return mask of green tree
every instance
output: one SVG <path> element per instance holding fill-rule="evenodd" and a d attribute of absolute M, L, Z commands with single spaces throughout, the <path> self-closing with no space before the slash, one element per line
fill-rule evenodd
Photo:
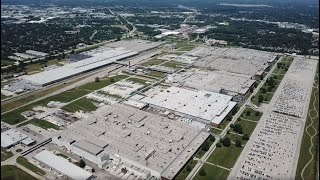
<path fill-rule="evenodd" d="M 250 116 L 251 115 L 251 111 L 249 109 L 246 113 L 246 116 Z"/>
<path fill-rule="evenodd" d="M 266 89 L 265 88 L 261 88 L 261 91 L 264 95 L 266 93 Z"/>
<path fill-rule="evenodd" d="M 204 168 L 201 168 L 199 172 L 199 175 L 202 176 L 206 176 L 206 172 L 205 172 Z"/>
<path fill-rule="evenodd" d="M 100 82 L 100 78 L 99 77 L 95 77 L 95 82 Z"/>
<path fill-rule="evenodd" d="M 201 149 L 204 151 L 208 151 L 209 149 L 209 144 L 206 140 L 202 145 Z"/>
<path fill-rule="evenodd" d="M 259 95 L 258 100 L 259 103 L 263 102 L 264 98 L 264 96 L 263 95 Z"/>
<path fill-rule="evenodd" d="M 225 147 L 229 147 L 231 145 L 231 141 L 230 138 L 227 137 L 223 139 L 223 144 Z"/>
<path fill-rule="evenodd" d="M 248 134 L 244 134 L 242 137 L 243 140 L 249 140 L 249 135 Z"/>
<path fill-rule="evenodd" d="M 237 147 L 241 147 L 242 145 L 240 140 L 236 140 L 235 145 Z"/>
<path fill-rule="evenodd" d="M 87 165 L 86 164 L 82 158 L 79 163 L 79 165 L 82 169 L 83 168 Z"/>
<path fill-rule="evenodd" d="M 256 111 L 255 114 L 255 116 L 260 116 L 260 112 L 258 111 Z"/>
<path fill-rule="evenodd" d="M 215 137 L 211 135 L 210 137 L 210 141 L 213 142 L 215 141 Z"/>
<path fill-rule="evenodd" d="M 186 169 L 189 173 L 192 169 L 188 164 L 186 167 Z"/>

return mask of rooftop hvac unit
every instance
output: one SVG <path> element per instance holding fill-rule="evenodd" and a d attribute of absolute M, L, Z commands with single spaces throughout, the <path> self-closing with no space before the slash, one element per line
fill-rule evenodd
<path fill-rule="evenodd" d="M 147 135 L 151 134 L 150 130 L 149 132 L 148 130 Z"/>

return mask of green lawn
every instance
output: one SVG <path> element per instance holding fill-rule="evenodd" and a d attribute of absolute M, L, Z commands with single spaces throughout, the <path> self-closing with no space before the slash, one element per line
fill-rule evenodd
<path fill-rule="evenodd" d="M 306 131 L 306 127 L 310 124 L 312 123 L 312 119 L 308 116 L 306 121 L 305 128 L 301 145 L 300 149 L 300 153 L 296 174 L 296 180 L 300 180 L 302 179 L 300 175 L 304 167 L 308 162 L 311 158 L 311 156 L 309 152 L 309 147 L 311 147 L 311 141 Z M 313 119 L 313 127 L 315 127 L 318 133 L 318 135 L 317 136 L 313 138 L 313 146 L 311 150 L 314 157 L 310 164 L 308 165 L 303 174 L 305 180 L 306 179 L 316 179 L 316 174 L 317 164 L 319 163 L 317 159 L 317 154 L 319 151 L 319 146 L 317 146 L 319 142 L 319 117 Z M 316 92 L 314 97 L 314 93 L 316 89 L 317 88 L 313 88 L 311 100 L 309 105 L 309 109 L 313 109 L 313 103 L 315 103 L 315 108 L 319 114 L 319 91 Z M 311 135 L 315 133 L 315 131 L 310 127 L 309 126 L 308 130 Z M 310 113 L 312 117 L 316 117 L 316 113 L 315 111 L 311 111 L 311 113 Z M 318 79 L 317 77 L 314 85 L 318 85 L 319 82 Z M 318 75 L 319 71 L 317 71 Z"/>
<path fill-rule="evenodd" d="M 192 171 L 193 167 L 194 168 L 197 163 L 198 162 L 194 160 L 190 160 L 185 166 L 174 179 L 175 180 L 185 180 L 188 175 L 189 175 L 190 171 L 187 170 L 188 165 Z"/>
<path fill-rule="evenodd" d="M 3 165 L 5 166 L 1 166 L 1 180 L 36 180 L 38 179 L 34 177 L 17 167 L 12 165 Z"/>
<path fill-rule="evenodd" d="M 41 169 L 37 167 L 28 161 L 29 160 L 21 156 L 17 158 L 17 163 L 18 163 L 23 166 L 27 168 L 33 172 L 40 175 L 41 176 L 45 175 L 46 174 L 45 171 L 44 171 Z"/>
<path fill-rule="evenodd" d="M 219 134 L 223 131 L 222 130 L 215 128 L 211 128 L 210 132 L 211 131 L 213 133 L 218 135 Z"/>
<path fill-rule="evenodd" d="M 248 134 L 250 136 L 254 130 L 257 124 L 256 122 L 247 121 L 245 120 L 238 121 L 240 120 L 238 120 L 234 123 L 236 124 L 240 124 L 242 128 L 243 132 L 243 134 Z"/>
<path fill-rule="evenodd" d="M 242 111 L 241 118 L 243 119 L 247 119 L 255 121 L 259 121 L 262 115 L 261 111 L 260 113 L 257 117 L 255 114 L 257 111 L 254 110 L 248 107 L 247 106 L 243 112 Z M 248 111 L 251 112 L 249 116 L 247 116 L 247 113 Z"/>
<path fill-rule="evenodd" d="M 61 129 L 56 125 L 49 122 L 45 120 L 33 119 L 35 120 L 28 121 L 35 125 L 47 130 L 51 128 L 57 130 Z"/>
<path fill-rule="evenodd" d="M 218 128 L 222 129 L 226 129 L 225 128 L 228 124 L 230 121 L 224 120 L 218 125 Z"/>
<path fill-rule="evenodd" d="M 229 146 L 231 147 L 223 147 L 225 146 L 220 147 L 216 147 L 216 148 L 212 153 L 207 160 L 207 162 L 208 162 L 222 166 L 228 168 L 232 168 L 237 160 L 243 149 L 243 147 L 235 147 L 234 143 Z"/>
<path fill-rule="evenodd" d="M 187 66 L 187 64 L 177 62 L 173 61 L 169 61 L 161 65 L 162 66 L 168 67 L 176 69 L 182 69 L 182 68 Z"/>
<path fill-rule="evenodd" d="M 246 142 L 246 141 L 242 139 L 242 136 L 236 134 L 228 133 L 230 134 L 226 134 L 226 137 L 230 138 L 231 141 L 235 143 L 237 141 L 235 140 L 240 140 L 242 143 L 243 144 L 247 143 Z"/>
<path fill-rule="evenodd" d="M 145 85 L 148 84 L 145 82 L 149 82 L 148 81 L 143 79 L 137 78 L 129 78 L 126 80 L 134 82 L 144 85 Z"/>
<path fill-rule="evenodd" d="M 7 151 L 3 148 L 1 146 L 1 162 L 6 160 L 13 156 L 13 153 L 11 151 Z"/>
<path fill-rule="evenodd" d="M 90 112 L 96 110 L 98 107 L 94 105 L 91 101 L 86 98 L 82 98 L 80 99 L 79 99 L 67 105 L 62 107 L 63 110 L 70 112 L 74 112 L 82 110 L 86 112 Z"/>
<path fill-rule="evenodd" d="M 201 146 L 199 150 L 198 148 L 198 152 L 197 150 L 196 155 L 197 158 L 201 158 L 207 151 L 203 151 Z M 213 143 L 214 142 L 210 140 L 210 135 L 209 138 L 204 142 L 208 142 L 209 146 L 210 147 Z"/>
<path fill-rule="evenodd" d="M 158 78 L 162 78 L 166 76 L 166 74 L 162 72 L 152 71 L 149 73 L 145 75 L 152 76 Z"/>
<path fill-rule="evenodd" d="M 219 167 L 208 164 L 204 164 L 201 168 L 204 168 L 206 175 L 204 176 L 200 176 L 199 173 L 192 179 L 194 180 L 226 180 L 230 172 L 227 170 L 220 168 Z"/>
<path fill-rule="evenodd" d="M 166 61 L 158 59 L 157 58 L 153 58 L 153 59 L 147 61 L 140 64 L 138 65 L 145 66 L 151 66 L 160 64 Z"/>

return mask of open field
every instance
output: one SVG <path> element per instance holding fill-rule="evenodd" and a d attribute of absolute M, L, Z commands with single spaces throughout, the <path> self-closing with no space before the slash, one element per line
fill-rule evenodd
<path fill-rule="evenodd" d="M 93 111 L 97 109 L 97 107 L 89 100 L 85 98 L 80 98 L 82 99 L 79 99 L 67 105 L 62 107 L 63 110 L 70 112 L 75 112 L 81 110 L 87 112 Z"/>
<path fill-rule="evenodd" d="M 304 168 L 305 168 L 303 175 L 304 179 L 316 179 L 317 168 L 318 160 L 317 155 L 319 151 L 319 115 L 319 89 L 315 87 L 313 89 L 311 98 L 309 106 L 309 114 L 306 121 L 305 126 L 305 130 L 304 132 L 300 150 L 300 154 L 296 173 L 296 178 L 294 179 L 298 180 L 302 179 L 301 174 Z M 312 140 L 313 144 L 311 151 L 313 155 L 313 158 L 309 152 L 309 148 L 311 147 L 311 139 L 307 132 L 308 129 L 308 131 L 311 136 L 315 135 Z M 315 79 L 314 86 L 318 86 L 319 84 L 319 80 L 317 76 Z M 317 75 L 319 72 L 319 70 L 317 70 Z M 309 127 L 307 126 L 312 125 Z M 309 164 L 307 163 L 310 162 Z"/>
<path fill-rule="evenodd" d="M 194 160 L 190 160 L 181 171 L 176 178 L 173 179 L 178 180 L 185 180 L 185 179 L 189 174 L 191 171 L 195 166 L 197 163 L 198 162 Z M 189 169 L 190 171 L 188 171 Z"/>
<path fill-rule="evenodd" d="M 218 135 L 219 134 L 223 131 L 219 129 L 213 127 L 213 129 L 212 127 L 210 131 L 213 133 Z"/>
<path fill-rule="evenodd" d="M 223 180 L 227 179 L 228 175 L 229 175 L 229 171 L 225 169 L 223 169 L 219 167 L 208 164 L 203 164 L 202 168 L 205 170 L 206 174 L 205 176 L 200 176 L 199 173 L 192 179 L 195 180 Z"/>
<path fill-rule="evenodd" d="M 217 147 L 209 157 L 207 160 L 207 162 L 208 162 L 222 166 L 228 168 L 232 168 L 236 162 L 241 153 L 243 149 L 243 147 L 237 147 L 233 144 L 232 144 L 228 147 L 223 147 L 225 146 L 219 147 Z"/>
<path fill-rule="evenodd" d="M 7 152 L 4 148 L 1 147 L 1 162 L 6 160 L 7 159 L 8 159 L 13 156 L 13 153 L 11 151 Z"/>
<path fill-rule="evenodd" d="M 5 166 L 1 166 L 1 180 L 36 180 L 38 179 L 34 177 L 17 167 L 12 165 L 3 165 Z"/>
<path fill-rule="evenodd" d="M 152 76 L 158 78 L 162 78 L 166 76 L 166 74 L 161 72 L 153 71 L 152 71 L 149 73 L 145 75 Z"/>
<path fill-rule="evenodd" d="M 260 113 L 259 111 L 259 115 L 256 115 L 256 112 L 258 112 L 248 107 L 247 106 L 241 115 L 242 120 L 243 119 L 246 119 L 255 121 L 259 121 L 262 115 L 261 111 Z M 248 110 L 250 113 L 247 114 Z"/>
<path fill-rule="evenodd" d="M 28 161 L 29 160 L 21 156 L 17 158 L 17 163 L 18 163 L 23 166 L 27 168 L 33 172 L 40 175 L 41 176 L 45 175 L 46 174 L 45 171 L 44 171 L 41 169 L 32 164 Z"/>
<path fill-rule="evenodd" d="M 166 62 L 160 66 L 163 66 L 168 67 L 176 69 L 182 69 L 182 68 L 187 66 L 187 64 L 177 62 L 173 61 L 167 61 L 169 62 Z"/>
<path fill-rule="evenodd" d="M 247 121 L 245 120 L 238 121 L 240 120 L 238 120 L 234 123 L 236 124 L 240 124 L 242 128 L 243 132 L 243 134 L 248 134 L 250 136 L 254 130 L 257 124 L 256 122 Z M 233 129 L 232 131 L 234 132 Z"/>
<path fill-rule="evenodd" d="M 152 58 L 154 59 L 151 59 L 143 63 L 142 63 L 138 65 L 145 66 L 151 66 L 160 64 L 166 61 L 162 60 L 160 60 L 156 58 Z"/>
<path fill-rule="evenodd" d="M 148 81 L 143 79 L 137 78 L 129 78 L 126 80 L 134 82 L 144 85 L 148 84 L 146 82 Z"/>

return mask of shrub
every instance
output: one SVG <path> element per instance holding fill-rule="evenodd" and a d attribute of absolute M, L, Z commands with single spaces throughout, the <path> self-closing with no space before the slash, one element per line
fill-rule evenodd
<path fill-rule="evenodd" d="M 221 143 L 217 143 L 216 146 L 217 147 L 221 147 Z"/>
<path fill-rule="evenodd" d="M 223 144 L 225 147 L 229 147 L 231 144 L 230 138 L 226 137 L 225 139 L 224 137 Z"/>
<path fill-rule="evenodd" d="M 205 168 L 201 168 L 199 174 L 201 176 L 205 176 L 206 174 L 205 170 L 203 169 Z"/>
<path fill-rule="evenodd" d="M 241 147 L 242 145 L 240 140 L 236 140 L 235 145 L 237 147 Z"/>

